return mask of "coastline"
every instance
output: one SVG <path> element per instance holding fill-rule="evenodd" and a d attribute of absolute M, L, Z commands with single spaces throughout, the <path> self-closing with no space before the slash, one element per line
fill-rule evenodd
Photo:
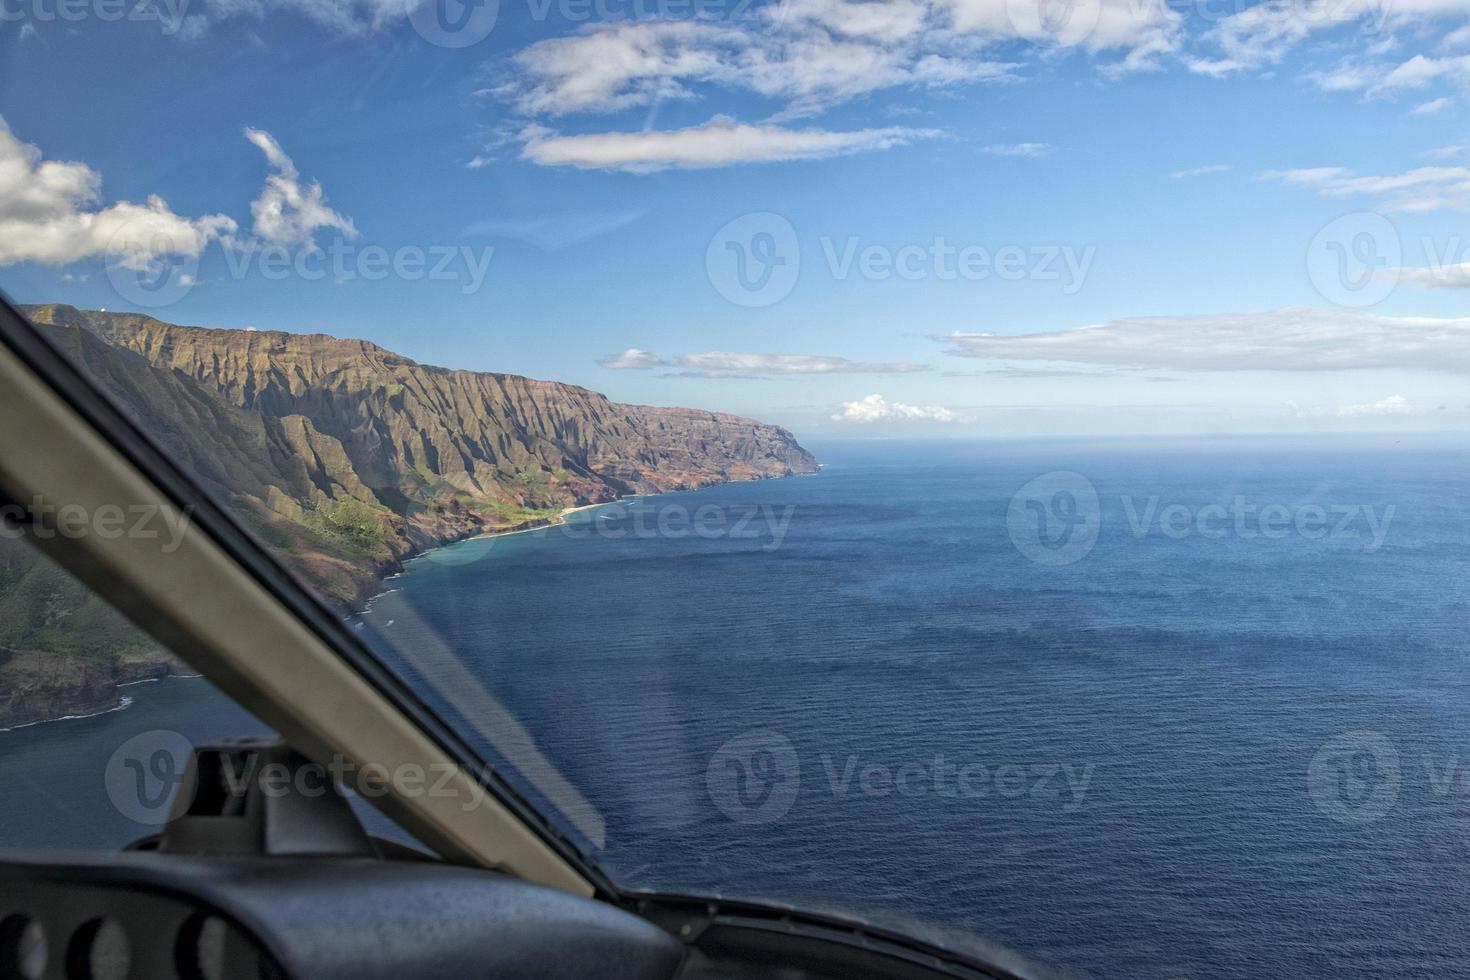
<path fill-rule="evenodd" d="M 561 510 L 555 517 L 527 526 L 484 532 L 461 540 L 474 540 L 503 537 L 553 527 L 565 525 L 567 516 L 574 513 L 650 496 L 646 494 L 637 494 L 616 498 L 610 501 L 603 501 L 573 506 Z M 414 557 L 423 557 L 428 551 Z"/>
<path fill-rule="evenodd" d="M 394 591 L 391 582 L 407 570 L 407 566 L 441 548 L 471 540 L 501 537 L 565 525 L 569 515 L 619 503 L 740 483 L 751 483 L 816 474 L 818 470 L 811 473 L 791 473 L 734 480 L 721 480 L 699 485 L 640 494 L 629 494 L 612 499 L 565 507 L 553 517 L 526 523 L 522 525 L 487 531 L 440 542 L 399 559 L 380 568 L 369 594 L 359 594 L 349 605 L 350 610 L 343 618 L 352 619 L 369 612 L 374 599 Z M 104 680 L 96 696 L 83 702 L 78 690 L 70 690 L 64 714 L 40 718 L 17 712 L 19 720 L 11 724 L 0 721 L 0 734 L 37 725 L 93 717 L 127 708 L 133 700 L 120 693 L 120 689 L 129 685 L 172 677 L 199 677 L 198 673 L 179 673 L 166 662 L 144 668 L 148 676 Z M 173 664 L 189 668 L 170 657 Z"/>
<path fill-rule="evenodd" d="M 19 699 L 10 699 L 0 710 L 0 734 L 53 722 L 90 718 L 127 708 L 134 700 L 123 691 L 129 687 L 175 677 L 199 677 L 199 673 L 167 653 L 166 659 L 135 662 L 128 666 L 116 665 L 105 671 L 98 667 L 84 665 L 80 667 L 81 675 L 63 683 L 54 678 L 42 678 L 40 684 L 29 678 L 34 685 L 24 691 Z M 43 702 L 48 709 L 35 709 L 30 706 L 37 701 Z"/>

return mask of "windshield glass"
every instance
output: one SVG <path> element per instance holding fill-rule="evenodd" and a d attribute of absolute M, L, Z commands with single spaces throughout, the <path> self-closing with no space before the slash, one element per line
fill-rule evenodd
<path fill-rule="evenodd" d="M 622 888 L 778 901 L 999 944 L 1074 975 L 1470 975 L 1463 763 L 1470 556 L 1467 258 L 1458 232 L 1470 175 L 1458 137 L 1469 8 L 1271 2 L 1224 5 L 1083 0 L 425 1 L 0 0 L 0 287 L 88 379 L 358 633 L 384 663 Z M 31 785 L 4 825 L 41 827 L 49 800 L 101 800 L 102 786 L 43 774 L 92 771 L 136 729 L 212 737 L 254 721 L 25 554 L 0 570 L 0 768 Z M 123 844 L 82 820 L 25 837 L 39 843 Z M 157 697 L 118 691 L 129 680 L 165 675 Z"/>

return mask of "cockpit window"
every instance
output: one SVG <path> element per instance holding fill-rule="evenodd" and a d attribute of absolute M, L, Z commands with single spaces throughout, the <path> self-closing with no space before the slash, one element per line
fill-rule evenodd
<path fill-rule="evenodd" d="M 366 2 L 167 0 L 135 6 L 0 0 L 0 287 L 45 341 L 354 634 L 397 682 L 618 890 L 784 902 L 997 945 L 1081 976 L 1468 975 L 1462 875 L 1470 553 L 1467 263 L 1455 224 L 1469 202 L 1470 151 L 1458 144 L 1470 7 L 1018 0 Z M 124 800 L 153 799 L 179 744 L 260 732 L 262 725 L 31 547 L 39 530 L 179 535 L 160 512 L 34 516 L 29 500 L 2 500 L 0 616 L 0 838 L 25 845 L 115 847 L 142 835 Z"/>

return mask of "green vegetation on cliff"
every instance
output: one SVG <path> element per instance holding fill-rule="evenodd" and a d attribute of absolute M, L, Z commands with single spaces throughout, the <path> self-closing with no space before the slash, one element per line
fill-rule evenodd
<path fill-rule="evenodd" d="M 312 335 L 175 326 L 149 317 L 49 305 L 23 308 L 29 317 L 127 415 L 303 580 L 344 611 L 358 607 L 407 556 L 466 536 L 545 522 L 567 507 L 641 494 L 816 471 L 816 461 L 783 429 L 719 412 L 617 404 L 585 388 L 509 375 L 424 366 L 367 342 Z M 106 707 L 117 683 L 174 669 L 171 660 L 75 583 L 15 541 L 0 541 L 0 587 L 5 601 L 19 604 L 0 629 L 0 726 Z"/>

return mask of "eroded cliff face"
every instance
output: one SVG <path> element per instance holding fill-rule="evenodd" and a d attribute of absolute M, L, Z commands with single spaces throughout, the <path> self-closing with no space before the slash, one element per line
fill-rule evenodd
<path fill-rule="evenodd" d="M 815 471 L 815 461 L 786 430 L 735 416 L 695 410 L 622 405 L 584 388 L 512 375 L 443 369 L 420 364 L 367 342 L 269 331 L 214 330 L 171 325 L 146 317 L 41 306 L 27 311 L 39 322 L 74 325 L 198 383 L 232 406 L 280 419 L 299 417 L 340 446 L 356 480 L 376 494 L 436 495 L 448 489 L 529 506 L 587 503 L 630 492 L 649 492 Z"/>
<path fill-rule="evenodd" d="M 502 374 L 453 370 L 423 365 L 365 341 L 268 331 L 217 330 L 173 325 L 137 314 L 117 314 L 53 305 L 22 309 L 116 404 L 310 585 L 344 609 L 357 608 L 408 555 L 467 536 L 547 523 L 566 507 L 648 493 L 815 472 L 816 460 L 784 429 L 735 416 L 692 409 L 622 405 L 581 387 Z M 132 671 L 159 672 L 177 669 L 161 651 L 133 638 L 122 644 L 111 628 L 63 649 L 57 632 L 32 628 L 24 618 L 15 630 L 0 630 L 9 658 L 0 664 L 0 726 L 105 708 Z M 0 541 L 0 596 L 35 571 L 24 557 L 4 555 L 25 545 Z M 97 603 L 76 584 L 46 574 L 55 602 L 94 617 Z"/>

